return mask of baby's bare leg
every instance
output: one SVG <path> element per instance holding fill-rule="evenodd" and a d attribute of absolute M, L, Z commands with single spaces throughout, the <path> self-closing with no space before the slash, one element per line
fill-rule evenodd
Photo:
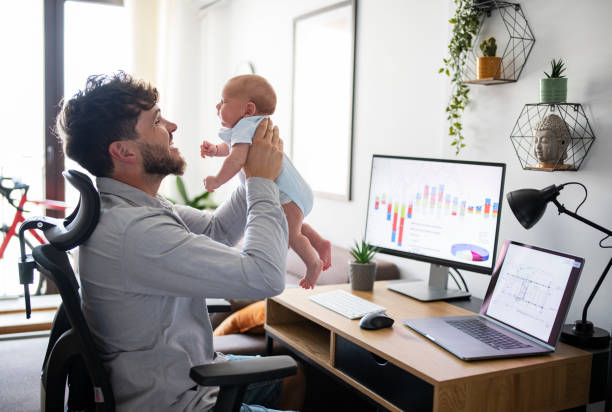
<path fill-rule="evenodd" d="M 321 237 L 309 224 L 303 223 L 302 226 L 302 234 L 308 238 L 310 242 L 317 252 L 320 258 L 323 262 L 323 271 L 327 270 L 331 265 L 331 242 Z"/>
<path fill-rule="evenodd" d="M 306 289 L 313 288 L 317 281 L 323 267 L 323 263 L 307 237 L 302 234 L 303 215 L 300 208 L 293 202 L 291 202 L 283 205 L 288 224 L 289 234 L 289 245 L 300 257 L 306 265 L 307 272 L 305 276 L 300 280 L 299 285 Z"/>

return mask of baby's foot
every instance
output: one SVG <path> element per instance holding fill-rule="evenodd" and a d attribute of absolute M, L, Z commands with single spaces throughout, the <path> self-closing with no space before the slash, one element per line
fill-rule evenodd
<path fill-rule="evenodd" d="M 319 257 L 323 263 L 322 270 L 325 271 L 331 267 L 331 241 L 324 240 L 317 245 L 313 245 L 319 256 Z"/>
<path fill-rule="evenodd" d="M 323 260 L 317 260 L 311 264 L 307 264 L 307 272 L 305 276 L 299 282 L 299 286 L 305 289 L 313 289 L 316 284 L 321 272 L 323 265 Z"/>

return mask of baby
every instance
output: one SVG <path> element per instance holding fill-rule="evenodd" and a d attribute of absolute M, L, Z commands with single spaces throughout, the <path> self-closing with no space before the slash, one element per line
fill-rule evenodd
<path fill-rule="evenodd" d="M 204 181 L 206 190 L 212 191 L 225 183 L 240 171 L 245 163 L 250 145 L 255 131 L 261 120 L 274 113 L 276 104 L 276 94 L 265 78 L 257 75 L 242 75 L 229 79 L 222 92 L 222 98 L 215 108 L 223 126 L 218 135 L 224 142 L 216 145 L 204 140 L 201 146 L 201 157 L 222 156 L 226 158 L 217 176 L 207 176 Z M 327 270 L 331 265 L 331 243 L 320 236 L 311 226 L 303 222 L 304 217 L 312 210 L 313 196 L 311 189 L 294 167 L 286 154 L 283 159 L 283 170 L 275 181 L 280 191 L 280 200 L 287 218 L 289 233 L 289 245 L 300 257 L 306 265 L 306 274 L 298 284 L 306 290 L 314 287 L 322 270 Z"/>

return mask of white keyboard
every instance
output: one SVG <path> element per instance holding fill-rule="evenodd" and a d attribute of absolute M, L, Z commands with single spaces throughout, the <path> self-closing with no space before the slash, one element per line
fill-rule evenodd
<path fill-rule="evenodd" d="M 383 312 L 387 309 L 369 301 L 342 290 L 336 290 L 316 295 L 310 296 L 309 299 L 325 307 L 350 319 L 357 319 L 362 317 L 369 313 L 376 312 Z"/>

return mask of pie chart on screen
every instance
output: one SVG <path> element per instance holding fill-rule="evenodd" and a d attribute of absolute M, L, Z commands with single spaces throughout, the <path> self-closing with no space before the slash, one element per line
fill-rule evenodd
<path fill-rule="evenodd" d="M 461 243 L 463 244 L 456 244 L 452 245 L 451 249 L 451 253 L 458 258 L 466 261 L 479 262 L 487 261 L 489 258 L 489 252 L 485 249 L 479 246 L 468 244 Z"/>

